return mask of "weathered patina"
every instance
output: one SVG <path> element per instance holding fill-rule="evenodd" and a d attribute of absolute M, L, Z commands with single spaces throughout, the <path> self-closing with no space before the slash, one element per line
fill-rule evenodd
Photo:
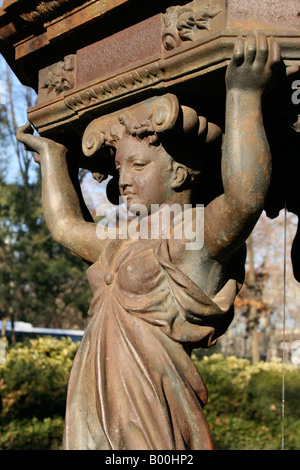
<path fill-rule="evenodd" d="M 146 2 L 139 0 L 64 0 L 46 1 L 4 0 L 0 15 L 0 50 L 21 81 L 38 92 L 38 104 L 28 111 L 29 120 L 39 133 L 73 147 L 79 164 L 98 172 L 97 159 L 82 158 L 81 137 L 91 120 L 150 97 L 170 92 L 177 96 L 181 105 L 192 105 L 199 115 L 204 115 L 224 131 L 225 101 L 224 77 L 227 64 L 232 52 L 234 40 L 239 35 L 258 30 L 279 40 L 284 65 L 299 65 L 300 15 L 298 0 L 260 0 L 208 0 L 178 1 L 166 0 Z M 291 77 L 281 88 L 264 99 L 264 113 L 268 137 L 273 153 L 273 177 L 266 208 L 269 217 L 276 217 L 285 204 L 293 212 L 299 213 L 298 153 L 299 131 L 299 105 L 292 103 L 292 86 L 296 77 Z M 212 159 L 212 169 L 220 164 Z M 215 173 L 209 186 L 217 179 Z"/>
<path fill-rule="evenodd" d="M 29 123 L 18 131 L 17 139 L 35 153 L 41 166 L 44 215 L 51 234 L 61 244 L 90 265 L 87 273 L 94 296 L 90 309 L 91 319 L 73 365 L 69 384 L 64 444 L 65 449 L 142 449 L 155 450 L 213 449 L 212 437 L 203 412 L 207 397 L 206 386 L 190 358 L 194 347 L 211 347 L 228 328 L 233 317 L 233 302 L 243 282 L 245 257 L 244 244 L 264 209 L 273 218 L 284 205 L 299 214 L 298 150 L 299 138 L 298 108 L 291 98 L 291 85 L 299 76 L 299 6 L 296 0 L 274 2 L 270 1 L 210 0 L 143 2 L 137 0 L 79 1 L 10 1 L 4 3 L 0 18 L 1 47 L 4 55 L 24 84 L 34 87 L 39 95 L 37 105 L 28 111 Z M 114 204 L 121 197 L 135 217 L 135 229 L 129 234 L 128 225 L 113 232 L 94 223 L 83 204 L 74 176 L 78 167 L 89 168 L 100 181 L 110 174 L 109 195 Z M 181 211 L 170 218 L 169 226 L 159 226 L 158 237 L 145 236 L 168 210 L 176 205 Z M 185 208 L 193 230 L 175 237 L 184 220 L 179 216 Z M 203 232 L 202 244 L 194 245 L 197 229 Z M 294 248 L 294 267 L 299 266 L 296 242 Z M 32 136 L 32 124 L 42 137 Z M 204 225 L 196 225 L 204 212 Z"/>

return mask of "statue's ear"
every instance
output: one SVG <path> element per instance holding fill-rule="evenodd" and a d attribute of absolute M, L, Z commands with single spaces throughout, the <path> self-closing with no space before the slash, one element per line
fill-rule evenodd
<path fill-rule="evenodd" d="M 176 166 L 174 169 L 174 179 L 172 183 L 171 182 L 171 187 L 174 189 L 179 188 L 184 184 L 188 177 L 188 170 L 185 166 L 178 164 L 176 164 Z"/>

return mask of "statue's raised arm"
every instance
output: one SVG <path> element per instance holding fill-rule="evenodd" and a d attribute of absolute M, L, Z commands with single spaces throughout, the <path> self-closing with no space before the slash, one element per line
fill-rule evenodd
<path fill-rule="evenodd" d="M 206 244 L 212 256 L 220 260 L 227 260 L 236 249 L 243 244 L 253 229 L 263 209 L 271 178 L 271 155 L 263 123 L 262 106 L 262 97 L 265 90 L 271 83 L 280 67 L 281 56 L 279 43 L 271 37 L 267 39 L 263 34 L 248 33 L 247 39 L 237 38 L 232 59 L 228 67 L 226 77 L 226 84 L 227 88 L 225 134 L 223 145 L 222 170 L 224 193 L 211 202 L 207 207 L 205 213 L 205 234 Z"/>
<path fill-rule="evenodd" d="M 97 224 L 92 221 L 88 222 L 84 218 L 78 194 L 70 177 L 66 157 L 67 151 L 66 147 L 49 139 L 32 135 L 33 131 L 29 123 L 24 126 L 20 127 L 17 132 L 17 139 L 24 144 L 26 149 L 35 153 L 35 161 L 40 164 L 41 168 L 42 186 L 42 201 L 44 217 L 52 237 L 59 243 L 80 258 L 87 262 L 92 263 L 98 260 L 100 254 L 106 243 L 97 236 Z"/>

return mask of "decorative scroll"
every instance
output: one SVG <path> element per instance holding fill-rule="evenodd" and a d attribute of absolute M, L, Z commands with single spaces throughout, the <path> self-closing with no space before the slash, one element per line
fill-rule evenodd
<path fill-rule="evenodd" d="M 42 88 L 46 88 L 49 95 L 53 90 L 58 95 L 65 91 L 69 90 L 73 88 L 75 84 L 75 55 L 70 55 L 65 57 L 64 61 L 60 61 L 49 68 L 46 80 L 44 82 Z"/>
<path fill-rule="evenodd" d="M 158 65 L 155 64 L 148 67 L 143 68 L 130 72 L 118 77 L 102 82 L 72 96 L 65 98 L 65 104 L 70 108 L 76 111 L 91 105 L 95 105 L 119 95 L 123 95 L 129 92 L 143 88 L 148 85 L 152 85 L 160 81 L 161 73 Z"/>
<path fill-rule="evenodd" d="M 118 111 L 100 117 L 92 121 L 85 130 L 82 140 L 82 146 L 83 154 L 88 157 L 92 157 L 102 149 L 104 150 L 103 155 L 108 155 L 104 148 L 116 149 L 119 143 L 125 135 L 146 138 L 149 144 L 155 144 L 159 138 L 159 135 L 164 135 L 168 134 L 171 140 L 178 137 L 182 140 L 187 152 L 190 145 L 198 148 L 201 144 L 211 142 L 219 138 L 222 132 L 219 126 L 207 121 L 205 117 L 201 116 L 192 108 L 179 104 L 178 98 L 172 94 L 167 94 L 160 96 L 155 96 Z"/>
<path fill-rule="evenodd" d="M 165 29 L 162 40 L 165 48 L 169 50 L 179 46 L 184 41 L 195 41 L 200 37 L 201 31 L 206 30 L 210 31 L 213 19 L 223 10 L 214 0 L 192 0 L 194 1 L 184 6 L 174 6 L 167 9 L 164 17 Z"/>
<path fill-rule="evenodd" d="M 97 118 L 89 124 L 84 133 L 82 141 L 82 147 L 84 155 L 89 156 L 93 156 L 103 146 L 108 146 L 115 147 L 122 136 L 128 125 L 138 133 L 140 129 L 147 127 L 147 131 L 158 132 L 164 132 L 173 128 L 175 125 L 179 115 L 179 104 L 176 96 L 171 94 L 167 94 L 160 97 L 154 97 L 117 112 Z"/>

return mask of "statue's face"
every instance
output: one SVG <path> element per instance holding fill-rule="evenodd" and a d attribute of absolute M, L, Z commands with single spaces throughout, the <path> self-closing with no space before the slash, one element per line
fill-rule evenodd
<path fill-rule="evenodd" d="M 147 215 L 151 213 L 151 204 L 167 204 L 171 199 L 173 191 L 171 184 L 174 174 L 171 163 L 171 157 L 160 147 L 155 147 L 150 145 L 131 136 L 126 136 L 120 142 L 117 149 L 115 161 L 116 167 L 119 173 L 119 187 L 120 193 L 128 209 L 133 213 L 140 212 L 139 206 L 145 206 Z"/>

